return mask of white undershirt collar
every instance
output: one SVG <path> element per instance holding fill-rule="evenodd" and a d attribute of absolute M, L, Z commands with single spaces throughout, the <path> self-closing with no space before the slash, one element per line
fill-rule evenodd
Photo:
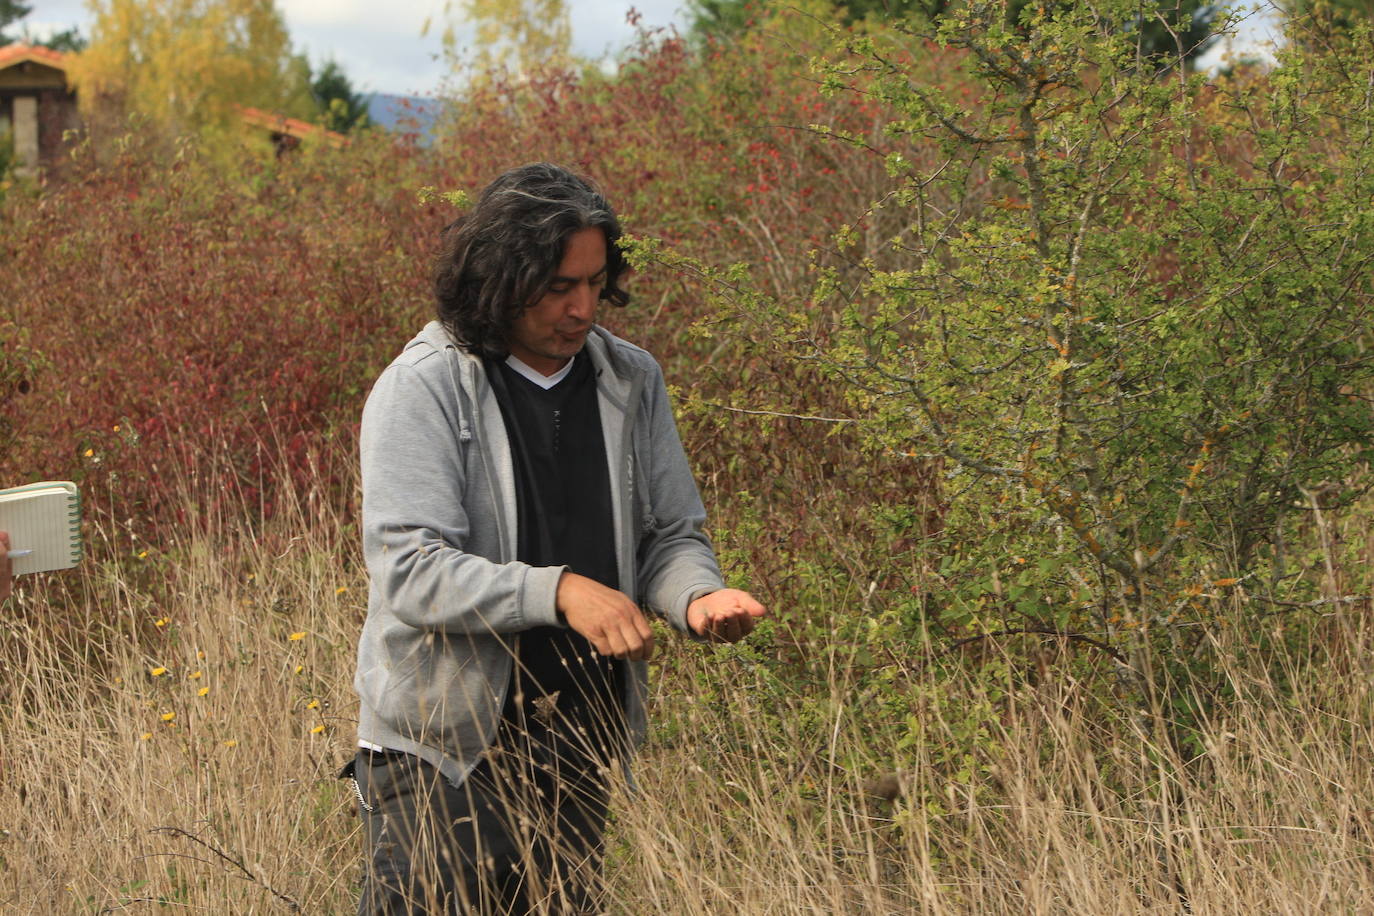
<path fill-rule="evenodd" d="M 552 375 L 546 376 L 522 361 L 513 355 L 507 355 L 506 364 L 520 375 L 545 390 L 551 389 L 564 379 L 572 370 L 576 356 L 572 357 L 562 368 Z"/>

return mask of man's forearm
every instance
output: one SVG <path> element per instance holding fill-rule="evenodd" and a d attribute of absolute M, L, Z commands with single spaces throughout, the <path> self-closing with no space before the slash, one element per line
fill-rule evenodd
<path fill-rule="evenodd" d="M 413 627 L 441 632 L 482 634 L 518 632 L 536 627 L 558 625 L 556 596 L 562 567 L 536 567 L 520 562 L 500 563 L 447 546 L 437 546 L 430 540 L 421 548 L 401 537 L 392 537 L 392 544 L 369 544 L 365 552 L 369 573 L 377 590 L 393 616 Z"/>

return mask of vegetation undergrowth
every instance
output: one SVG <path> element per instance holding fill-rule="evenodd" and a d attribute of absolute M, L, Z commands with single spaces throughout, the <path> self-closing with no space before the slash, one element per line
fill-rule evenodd
<path fill-rule="evenodd" d="M 1160 741 L 1148 722 L 1076 675 L 1067 657 L 999 639 L 900 673 L 899 688 L 876 694 L 857 656 L 873 644 L 831 640 L 781 678 L 756 644 L 715 648 L 668 637 L 657 660 L 651 738 L 636 763 L 637 790 L 615 792 L 607 872 L 613 913 L 869 913 L 1178 912 L 1181 905 L 1217 913 L 1345 911 L 1374 894 L 1371 729 L 1374 716 L 1373 637 L 1362 612 L 1328 610 L 1302 643 L 1282 639 L 1280 620 L 1254 628 L 1272 641 L 1261 653 L 1234 630 L 1216 636 L 1232 698 L 1223 712 L 1197 725 L 1193 752 Z M 86 567 L 84 628 L 58 640 L 42 619 L 52 591 L 26 590 L 0 627 L 5 749 L 0 812 L 0 907 L 10 912 L 92 913 L 176 906 L 242 913 L 342 913 L 353 908 L 361 852 L 351 796 L 334 773 L 351 752 L 356 705 L 349 682 L 366 585 L 345 560 L 353 553 L 344 519 L 300 501 L 261 528 L 245 512 L 200 517 L 160 560 L 164 587 L 153 594 L 115 568 Z M 852 614 L 863 592 L 819 596 L 812 613 L 838 618 Z M 795 626 L 800 615 L 779 607 L 772 630 Z"/>

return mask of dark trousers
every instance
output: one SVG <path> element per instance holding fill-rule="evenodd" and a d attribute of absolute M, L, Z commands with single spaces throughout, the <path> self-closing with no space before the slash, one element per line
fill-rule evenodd
<path fill-rule="evenodd" d="M 453 787 L 434 767 L 406 753 L 360 751 L 351 765 L 356 781 L 368 853 L 359 916 L 439 916 L 443 914 L 577 914 L 598 912 L 603 831 L 607 807 L 606 768 L 612 764 L 600 740 L 590 742 L 586 729 L 565 721 L 560 728 L 536 716 L 520 714 L 503 718 L 497 742 L 461 786 Z"/>

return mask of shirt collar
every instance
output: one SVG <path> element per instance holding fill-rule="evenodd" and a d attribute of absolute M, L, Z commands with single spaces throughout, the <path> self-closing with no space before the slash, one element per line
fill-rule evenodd
<path fill-rule="evenodd" d="M 505 361 L 510 368 L 523 377 L 545 390 L 551 389 L 569 375 L 578 356 L 572 357 L 561 369 L 551 376 L 546 376 L 536 370 L 513 355 L 508 355 Z"/>

